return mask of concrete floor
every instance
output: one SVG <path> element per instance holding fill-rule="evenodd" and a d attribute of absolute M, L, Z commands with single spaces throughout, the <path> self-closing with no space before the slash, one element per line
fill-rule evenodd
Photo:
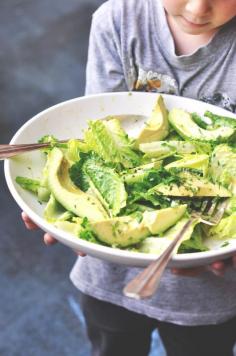
<path fill-rule="evenodd" d="M 85 333 L 84 322 L 77 300 L 77 292 L 68 279 L 68 274 L 75 259 L 74 254 L 67 248 L 59 244 L 55 247 L 47 248 L 42 244 L 42 232 L 30 232 L 25 229 L 20 218 L 20 211 L 7 189 L 4 178 L 2 161 L 0 164 L 0 193 L 1 203 L 0 226 L 0 284 L 1 288 L 0 301 L 0 356 L 69 356 L 73 355 L 86 356 L 90 354 L 88 341 Z M 40 111 L 54 104 L 83 94 L 85 78 L 85 67 L 91 14 L 103 0 L 1 0 L 0 9 L 0 143 L 7 143 L 19 127 L 27 120 Z M 164 356 L 164 352 L 156 334 L 153 340 L 152 355 Z"/>

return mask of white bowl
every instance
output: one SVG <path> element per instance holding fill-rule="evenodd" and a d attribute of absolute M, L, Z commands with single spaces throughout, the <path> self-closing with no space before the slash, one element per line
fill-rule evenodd
<path fill-rule="evenodd" d="M 83 131 L 87 126 L 87 120 L 91 120 L 100 119 L 110 115 L 139 115 L 148 116 L 151 112 L 158 94 L 144 93 L 110 93 L 77 98 L 61 103 L 41 112 L 23 125 L 16 133 L 11 141 L 12 144 L 36 142 L 40 137 L 47 134 L 51 134 L 60 139 L 75 138 L 83 137 Z M 145 266 L 158 257 L 155 255 L 128 251 L 107 247 L 89 242 L 75 237 L 68 233 L 58 229 L 44 220 L 43 215 L 44 206 L 39 204 L 36 198 L 30 193 L 22 189 L 15 181 L 16 176 L 25 176 L 37 179 L 41 176 L 42 168 L 44 164 L 44 155 L 39 151 L 35 151 L 30 153 L 20 155 L 14 158 L 5 161 L 5 175 L 8 187 L 12 195 L 22 210 L 39 226 L 44 230 L 48 232 L 61 242 L 71 248 L 80 250 L 95 257 L 114 262 L 134 266 Z M 219 259 L 227 258 L 236 252 L 236 240 L 232 240 L 231 244 L 223 248 L 219 248 L 219 244 L 213 245 L 211 251 L 175 255 L 170 262 L 170 266 L 181 267 L 187 267 L 203 265 L 207 264 Z M 227 116 L 232 116 L 232 114 L 220 108 L 198 101 L 186 98 L 169 95 L 163 95 L 166 105 L 168 109 L 179 107 L 192 112 L 194 111 L 202 114 L 207 110 Z M 125 129 L 132 135 L 140 128 L 141 124 L 135 120 L 128 119 L 123 121 Z"/>

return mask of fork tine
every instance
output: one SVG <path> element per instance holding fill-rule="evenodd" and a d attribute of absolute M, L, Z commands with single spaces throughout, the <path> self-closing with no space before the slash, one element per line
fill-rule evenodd
<path fill-rule="evenodd" d="M 206 210 L 209 203 L 209 199 L 207 199 L 203 201 L 202 204 L 200 208 L 200 212 L 202 213 Z"/>
<path fill-rule="evenodd" d="M 205 223 L 205 224 L 213 226 L 214 225 L 218 224 L 219 222 L 222 218 L 227 207 L 228 203 L 228 199 L 226 199 L 220 202 L 216 199 L 210 204 L 208 204 L 208 209 L 205 209 L 205 214 L 201 214 L 201 222 Z"/>
<path fill-rule="evenodd" d="M 211 220 L 214 221 L 214 224 L 219 224 L 217 223 L 221 220 L 228 205 L 229 199 L 227 199 L 223 201 L 218 204 L 216 211 L 214 215 Z"/>
<path fill-rule="evenodd" d="M 206 215 L 211 216 L 212 216 L 218 204 L 218 200 L 213 200 L 210 204 L 207 211 L 206 210 Z"/>

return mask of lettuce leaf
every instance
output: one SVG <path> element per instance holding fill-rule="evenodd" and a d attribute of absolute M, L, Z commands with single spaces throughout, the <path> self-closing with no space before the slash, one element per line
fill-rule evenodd
<path fill-rule="evenodd" d="M 226 144 L 222 144 L 217 146 L 216 146 L 212 154 L 210 163 L 209 174 L 212 178 L 214 182 L 218 182 L 222 184 L 228 188 L 230 186 L 231 190 L 236 192 L 236 150 Z"/>
<path fill-rule="evenodd" d="M 204 235 L 201 226 L 201 224 L 195 226 L 194 230 L 190 239 L 182 242 L 178 250 L 178 253 L 186 253 L 197 252 L 201 252 L 209 250 L 207 246 L 204 245 L 203 241 L 203 237 Z"/>
<path fill-rule="evenodd" d="M 44 180 L 39 180 L 25 177 L 19 176 L 17 176 L 16 179 L 16 183 L 20 185 L 23 189 L 30 191 L 32 193 L 37 195 L 39 203 L 40 202 L 46 202 L 48 201 L 50 196 L 50 192 L 47 187 L 44 183 Z"/>
<path fill-rule="evenodd" d="M 222 219 L 221 220 L 218 225 L 211 227 L 208 232 L 208 235 L 213 238 L 221 240 L 221 239 L 224 240 L 230 238 L 236 238 L 236 212 L 233 213 L 233 214 Z"/>
<path fill-rule="evenodd" d="M 128 200 L 130 204 L 140 200 L 150 201 L 154 206 L 164 208 L 169 207 L 172 201 L 167 197 L 161 196 L 157 196 L 153 190 L 152 192 L 152 188 L 161 183 L 165 182 L 166 184 L 177 183 L 181 183 L 181 179 L 175 172 L 171 172 L 162 167 L 158 168 L 152 168 L 146 171 L 144 175 L 139 177 L 139 181 L 137 178 L 135 183 L 131 184 L 127 184 L 127 189 L 129 196 Z"/>
<path fill-rule="evenodd" d="M 95 154 L 85 154 L 80 153 L 80 160 L 71 167 L 69 173 L 72 180 L 78 187 L 84 191 L 91 190 L 94 195 L 98 198 L 107 210 L 112 216 L 116 216 L 120 211 L 126 204 L 127 195 L 122 178 L 119 176 L 113 168 L 107 165 Z"/>
<path fill-rule="evenodd" d="M 38 190 L 40 186 L 40 180 L 33 179 L 25 177 L 19 176 L 17 176 L 16 179 L 15 178 L 17 184 L 18 184 L 24 189 L 36 194 L 38 194 Z"/>
<path fill-rule="evenodd" d="M 50 146 L 45 148 L 43 148 L 40 150 L 46 154 L 48 154 L 53 148 L 54 147 L 67 148 L 67 143 L 61 143 L 57 141 L 59 141 L 55 136 L 51 135 L 43 135 L 38 141 L 38 143 L 50 143 Z"/>
<path fill-rule="evenodd" d="M 89 150 L 86 144 L 82 141 L 76 139 L 72 139 L 67 142 L 67 146 L 66 157 L 69 161 L 74 162 L 78 161 L 80 158 L 80 152 L 88 152 Z"/>
<path fill-rule="evenodd" d="M 90 150 L 95 151 L 103 160 L 107 162 L 111 162 L 115 164 L 120 164 L 126 168 L 131 168 L 140 164 L 140 156 L 131 148 L 132 144 L 127 135 L 121 126 L 119 120 L 115 119 L 111 119 L 107 121 L 105 120 L 89 121 L 89 129 L 85 133 L 85 140 Z"/>
<path fill-rule="evenodd" d="M 204 116 L 210 119 L 211 119 L 212 124 L 211 126 L 215 128 L 218 127 L 223 126 L 227 126 L 236 129 L 236 122 L 235 118 L 232 118 L 218 115 L 213 113 L 209 111 L 206 111 L 204 114 Z"/>

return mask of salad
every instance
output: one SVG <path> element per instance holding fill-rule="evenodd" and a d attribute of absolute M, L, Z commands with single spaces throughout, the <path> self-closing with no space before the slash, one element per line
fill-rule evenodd
<path fill-rule="evenodd" d="M 122 120 L 112 116 L 102 120 L 89 121 L 82 140 L 72 139 L 63 144 L 51 135 L 41 137 L 40 142 L 50 142 L 50 147 L 44 149 L 45 163 L 41 179 L 34 179 L 18 176 L 15 181 L 23 188 L 33 193 L 41 204 L 44 204 L 44 218 L 58 228 L 71 233 L 77 238 L 112 247 L 148 253 L 159 253 L 176 236 L 193 210 L 199 210 L 203 202 L 217 203 L 227 199 L 227 209 L 219 224 L 211 227 L 202 223 L 200 219 L 196 219 L 184 234 L 178 253 L 187 253 L 205 251 L 209 249 L 207 241 L 212 240 L 222 241 L 221 246 L 226 246 L 230 239 L 236 238 L 236 119 L 220 116 L 208 111 L 202 116 L 176 108 L 168 111 L 160 94 L 153 111 L 136 137 L 129 137 L 122 126 Z"/>

